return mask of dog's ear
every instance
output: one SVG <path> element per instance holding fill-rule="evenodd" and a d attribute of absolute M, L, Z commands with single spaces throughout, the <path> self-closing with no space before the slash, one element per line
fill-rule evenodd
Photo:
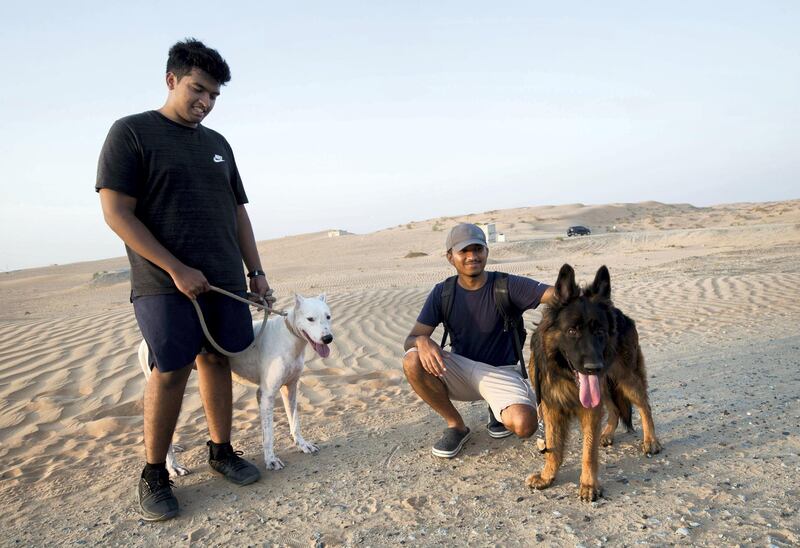
<path fill-rule="evenodd" d="M 560 303 L 565 304 L 572 299 L 578 296 L 580 291 L 579 288 L 575 282 L 575 274 L 573 269 L 570 265 L 565 263 L 561 268 L 555 286 L 555 293 Z"/>
<path fill-rule="evenodd" d="M 598 297 L 605 300 L 610 300 L 611 291 L 610 274 L 606 266 L 602 265 L 598 270 L 595 278 L 590 288 L 590 295 L 593 299 Z"/>
<path fill-rule="evenodd" d="M 298 308 L 301 306 L 304 299 L 302 296 L 296 293 L 295 294 L 295 307 Z"/>
<path fill-rule="evenodd" d="M 325 293 L 321 293 L 318 297 L 318 299 L 325 303 L 327 302 L 326 299 L 326 295 Z"/>

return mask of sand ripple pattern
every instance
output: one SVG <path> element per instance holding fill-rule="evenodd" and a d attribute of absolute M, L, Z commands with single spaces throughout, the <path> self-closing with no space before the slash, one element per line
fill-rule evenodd
<path fill-rule="evenodd" d="M 563 262 L 574 265 L 579 280 L 590 282 L 600 264 L 610 265 L 614 302 L 637 322 L 645 354 L 691 345 L 693 337 L 727 343 L 795 335 L 800 316 L 800 224 L 786 224 L 601 234 L 587 238 L 533 237 L 493 247 L 488 267 L 553 283 Z M 91 275 L 72 265 L 57 294 L 48 296 L 46 319 L 27 319 L 27 309 L 18 307 L 0 315 L 0 480 L 39 481 L 90 455 L 106 462 L 141 457 L 143 379 L 134 352 L 140 339 L 130 305 L 125 302 L 126 284 L 97 289 L 89 286 Z M 337 241 L 315 236 L 306 242 L 275 244 L 277 259 L 272 278 L 284 308 L 295 290 L 309 297 L 326 291 L 335 321 L 331 356 L 324 360 L 309 352 L 300 395 L 301 412 L 308 417 L 304 427 L 311 429 L 332 420 L 345 424 L 356 414 L 361 425 L 370 424 L 370 413 L 383 402 L 408 406 L 421 405 L 402 377 L 403 342 L 433 285 L 453 273 L 441 250 L 442 232 L 415 227 Z M 189 382 L 178 427 L 178 440 L 189 446 L 202 444 L 208 435 L 194 374 Z M 253 388 L 234 386 L 234 419 L 238 436 L 261 440 Z M 32 294 L 38 276 L 21 274 L 0 279 L 1 295 L 22 299 L 22 290 Z M 278 451 L 289 443 L 284 413 L 276 412 Z M 540 316 L 539 310 L 525 313 L 529 332 Z M 96 304 L 74 309 L 76 300 L 97 299 Z M 421 250 L 426 254 L 412 259 L 403 258 L 407 250 Z"/>
<path fill-rule="evenodd" d="M 677 342 L 687 331 L 697 335 L 709 335 L 721 341 L 741 340 L 744 331 L 761 331 L 767 326 L 786 327 L 800 320 L 800 273 L 779 273 L 775 274 L 748 274 L 736 276 L 702 277 L 687 279 L 671 279 L 655 278 L 624 283 L 616 288 L 615 303 L 637 322 L 643 343 L 656 346 Z"/>
<path fill-rule="evenodd" d="M 333 312 L 335 337 L 332 355 L 326 360 L 315 357 L 307 362 L 307 369 L 302 381 L 302 402 L 314 405 L 318 414 L 332 415 L 348 409 L 365 410 L 374 401 L 407 396 L 401 363 L 403 351 L 403 342 L 414 321 L 427 293 L 424 289 L 383 290 L 360 291 L 337 295 L 328 300 Z"/>
<path fill-rule="evenodd" d="M 0 372 L 0 457 L 2 478 L 35 481 L 48 478 L 53 472 L 75 460 L 102 453 L 102 458 L 123 459 L 140 453 L 144 380 L 134 352 L 141 338 L 129 306 L 111 312 L 54 320 L 0 324 L 0 338 L 4 341 L 0 355 L 5 366 Z M 426 296 L 427 289 L 399 289 L 367 290 L 333 295 L 328 298 L 333 311 L 335 339 L 330 357 L 324 360 L 309 351 L 306 371 L 301 382 L 300 411 L 322 417 L 367 410 L 373 402 L 410 397 L 401 371 L 402 344 Z M 193 374 L 188 384 L 178 428 L 178 440 L 185 439 L 190 446 L 205 441 L 205 421 Z M 235 420 L 241 436 L 260 436 L 254 388 L 234 385 Z M 282 444 L 289 441 L 283 430 L 289 430 L 281 407 L 275 416 Z M 291 302 L 278 302 L 283 308 Z"/>
<path fill-rule="evenodd" d="M 126 445 L 138 441 L 140 427 L 132 430 L 129 425 L 141 422 L 141 407 L 139 401 L 143 385 L 143 378 L 131 350 L 138 341 L 138 330 L 129 309 L 98 314 L 0 325 L 0 338 L 3 342 L 0 358 L 5 366 L 0 371 L 0 457 L 2 478 L 16 477 L 24 474 L 30 479 L 47 478 L 57 466 L 87 458 L 102 442 L 102 452 L 113 457 L 119 443 Z"/>

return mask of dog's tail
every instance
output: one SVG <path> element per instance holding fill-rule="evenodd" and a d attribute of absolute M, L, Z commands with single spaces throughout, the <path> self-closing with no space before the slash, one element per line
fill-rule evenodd
<path fill-rule="evenodd" d="M 634 432 L 635 430 L 632 423 L 632 403 L 623 393 L 618 387 L 616 383 L 608 375 L 607 377 L 608 387 L 611 398 L 619 413 L 620 419 L 625 426 L 627 432 Z"/>

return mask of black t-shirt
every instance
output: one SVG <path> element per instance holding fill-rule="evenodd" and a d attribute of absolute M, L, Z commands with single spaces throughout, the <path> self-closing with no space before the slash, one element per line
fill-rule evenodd
<path fill-rule="evenodd" d="M 452 352 L 470 359 L 495 366 L 510 365 L 517 363 L 514 348 L 513 333 L 503 331 L 503 320 L 495 305 L 494 291 L 495 273 L 490 271 L 486 283 L 478 290 L 467 290 L 456 283 L 452 308 L 449 318 L 451 347 Z M 510 300 L 518 310 L 523 311 L 536 308 L 539 304 L 544 293 L 550 286 L 529 278 L 509 274 L 508 281 L 508 289 Z M 435 328 L 443 321 L 442 302 L 442 294 L 445 282 L 439 282 L 431 291 L 417 319 L 419 323 Z"/>
<path fill-rule="evenodd" d="M 240 291 L 246 288 L 238 239 L 236 210 L 239 204 L 248 203 L 231 148 L 222 135 L 201 125 L 191 128 L 175 123 L 156 111 L 149 111 L 120 119 L 111 127 L 100 156 L 95 188 L 118 191 L 137 199 L 135 214 L 162 245 L 184 264 L 202 271 L 211 284 L 230 291 Z M 132 296 L 173 293 L 178 291 L 168 273 L 126 247 L 131 266 Z"/>

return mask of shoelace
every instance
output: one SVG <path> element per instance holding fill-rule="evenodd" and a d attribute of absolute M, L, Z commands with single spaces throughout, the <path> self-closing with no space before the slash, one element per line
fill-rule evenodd
<path fill-rule="evenodd" d="M 214 460 L 218 462 L 226 464 L 232 467 L 236 471 L 240 470 L 249 466 L 247 462 L 240 456 L 244 454 L 242 450 L 235 450 L 231 452 L 224 455 L 220 455 L 220 458 Z"/>
<path fill-rule="evenodd" d="M 174 485 L 173 481 L 169 478 L 165 484 L 161 479 L 159 479 L 152 484 L 146 480 L 147 485 L 154 502 L 160 502 L 172 497 L 173 496 L 171 489 Z"/>
<path fill-rule="evenodd" d="M 237 471 L 242 469 L 248 467 L 248 463 L 240 457 L 243 455 L 243 451 L 234 451 L 230 459 L 230 463 L 233 467 Z"/>

